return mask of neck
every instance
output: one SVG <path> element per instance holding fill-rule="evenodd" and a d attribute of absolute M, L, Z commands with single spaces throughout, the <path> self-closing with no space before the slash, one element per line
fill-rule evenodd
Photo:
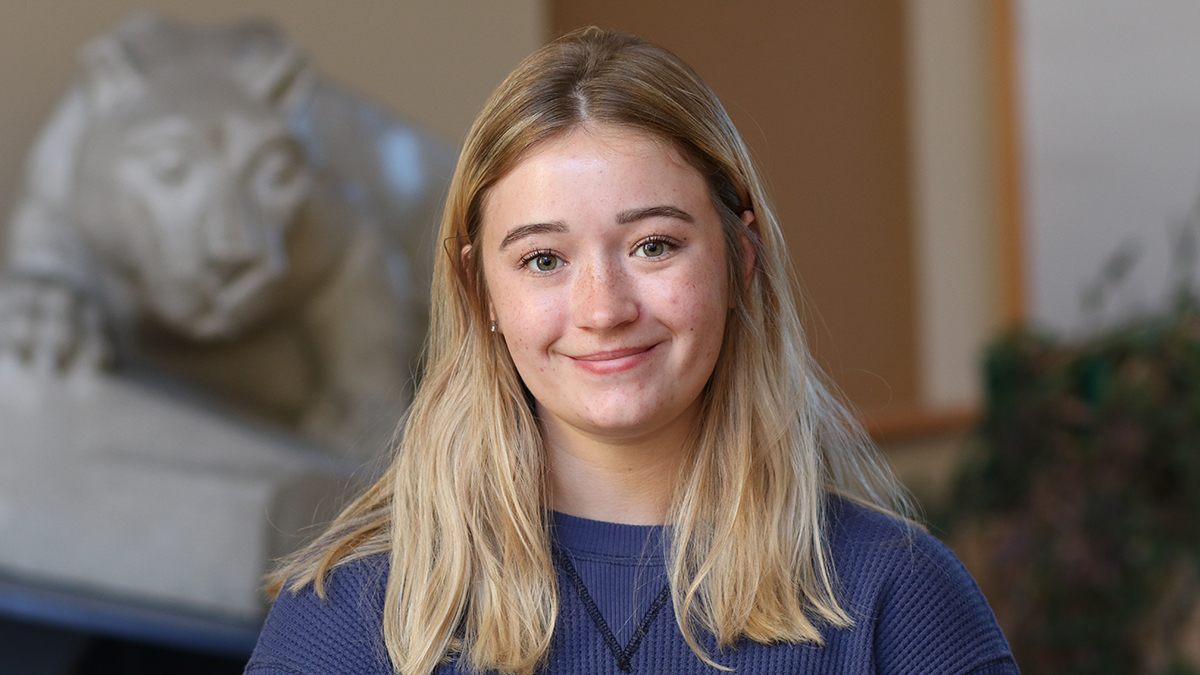
<path fill-rule="evenodd" d="M 544 424 L 543 429 L 549 464 L 549 496 L 552 509 L 573 516 L 609 522 L 637 525 L 662 525 L 668 517 L 688 438 L 688 425 L 658 433 L 651 438 L 613 440 L 586 435 L 551 424 Z"/>

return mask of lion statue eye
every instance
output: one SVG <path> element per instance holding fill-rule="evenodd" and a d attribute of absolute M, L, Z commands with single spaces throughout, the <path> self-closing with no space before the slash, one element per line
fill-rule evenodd
<path fill-rule="evenodd" d="M 289 140 L 274 143 L 264 149 L 255 162 L 252 172 L 254 181 L 261 187 L 270 190 L 286 189 L 300 177 L 304 166 L 304 159 L 302 151 L 298 144 Z"/>
<path fill-rule="evenodd" d="M 191 174 L 192 167 L 191 157 L 182 149 L 172 144 L 154 149 L 145 155 L 145 161 L 151 173 L 160 183 L 170 186 L 177 186 L 185 182 Z"/>

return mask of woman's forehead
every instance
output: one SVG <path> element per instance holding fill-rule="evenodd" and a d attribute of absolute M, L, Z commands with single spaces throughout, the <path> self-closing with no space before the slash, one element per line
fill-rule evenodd
<path fill-rule="evenodd" d="M 497 185 L 517 171 L 542 155 L 562 149 L 583 137 L 588 141 L 587 146 L 601 154 L 631 154 L 643 156 L 648 159 L 666 158 L 669 162 L 703 177 L 698 169 L 692 164 L 672 141 L 638 128 L 615 124 L 589 121 L 569 128 L 548 138 L 542 139 L 525 150 L 498 178 L 483 189 L 477 202 L 479 209 L 477 221 L 481 226 L 489 207 L 490 198 Z"/>
<path fill-rule="evenodd" d="M 622 129 L 593 129 L 580 130 L 548 142 L 518 164 L 491 188 L 481 214 L 484 225 L 497 219 L 507 222 L 513 218 L 564 218 L 572 211 L 582 216 L 585 210 L 595 218 L 605 213 L 663 205 L 671 205 L 690 210 L 697 204 L 711 204 L 709 187 L 703 176 L 682 158 L 672 146 L 647 135 Z"/>
<path fill-rule="evenodd" d="M 565 130 L 530 146 L 508 170 L 506 175 L 531 158 L 552 149 L 569 145 L 581 137 L 585 137 L 599 149 L 607 149 L 619 153 L 642 153 L 648 155 L 664 155 L 684 167 L 694 168 L 686 159 L 674 142 L 645 130 L 629 126 L 602 122 L 588 121 Z"/>

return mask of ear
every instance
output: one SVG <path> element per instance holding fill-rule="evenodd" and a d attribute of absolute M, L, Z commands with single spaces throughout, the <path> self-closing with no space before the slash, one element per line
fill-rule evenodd
<path fill-rule="evenodd" d="M 139 97 L 145 89 L 145 78 L 136 65 L 123 40 L 115 35 L 105 35 L 94 40 L 85 46 L 81 53 L 84 89 L 93 110 L 102 113 L 106 113 L 121 103 Z"/>
<path fill-rule="evenodd" d="M 292 46 L 280 32 L 268 23 L 248 22 L 234 28 L 232 38 L 236 46 L 237 61 L 236 75 L 247 87 L 252 96 L 272 107 L 288 113 L 294 110 L 309 98 L 316 81 L 316 75 L 306 56 Z"/>
<path fill-rule="evenodd" d="M 756 254 L 754 246 L 747 236 L 743 234 L 738 234 L 741 247 L 741 259 L 743 278 L 743 288 L 749 287 L 752 279 L 756 263 Z M 746 209 L 741 215 L 741 220 L 746 227 L 757 236 L 758 232 L 757 223 L 754 212 Z"/>
<path fill-rule="evenodd" d="M 468 275 L 473 275 L 472 256 L 473 247 L 469 244 L 464 244 L 460 250 L 460 263 Z M 484 298 L 485 303 L 486 301 L 488 318 L 492 325 L 496 325 L 496 317 L 494 309 L 489 296 Z M 498 326 L 492 331 L 498 333 L 502 333 Z"/>
<path fill-rule="evenodd" d="M 459 263 L 463 271 L 469 276 L 472 272 L 471 264 L 473 247 L 469 243 L 462 246 L 459 253 L 460 259 Z"/>

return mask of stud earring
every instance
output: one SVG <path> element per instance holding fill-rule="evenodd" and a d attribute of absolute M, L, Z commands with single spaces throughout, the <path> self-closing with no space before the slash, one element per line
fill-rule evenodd
<path fill-rule="evenodd" d="M 490 326 L 490 331 L 494 333 L 497 331 L 497 322 L 494 320 L 492 320 Z"/>

